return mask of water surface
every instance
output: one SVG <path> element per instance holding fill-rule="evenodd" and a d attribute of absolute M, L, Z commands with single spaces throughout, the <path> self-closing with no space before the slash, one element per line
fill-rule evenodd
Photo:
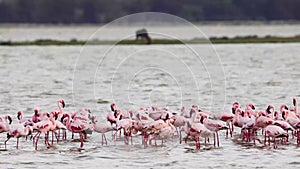
<path fill-rule="evenodd" d="M 237 44 L 215 45 L 215 51 L 207 49 L 212 47 L 208 45 L 191 45 L 190 47 L 200 54 L 198 58 L 184 46 L 180 45 L 128 46 L 120 46 L 114 47 L 104 60 L 100 60 L 107 50 L 107 46 L 90 46 L 82 50 L 79 46 L 34 46 L 0 47 L 0 94 L 0 115 L 11 114 L 16 121 L 16 112 L 22 110 L 26 116 L 32 115 L 33 109 L 37 107 L 44 111 L 57 109 L 56 101 L 62 97 L 67 104 L 66 112 L 77 110 L 81 108 L 88 108 L 102 120 L 109 110 L 109 103 L 113 101 L 122 109 L 132 109 L 151 104 L 166 106 L 178 112 L 183 104 L 188 107 L 195 103 L 199 104 L 202 109 L 217 110 L 229 109 L 232 103 L 237 100 L 243 105 L 252 102 L 260 109 L 264 109 L 271 103 L 277 107 L 284 103 L 292 106 L 292 97 L 300 95 L 300 89 L 299 44 L 287 43 L 289 44 Z M 144 149 L 141 143 L 140 136 L 134 136 L 134 145 L 124 145 L 121 138 L 115 146 L 108 133 L 108 146 L 101 146 L 101 135 L 94 133 L 90 136 L 84 146 L 83 150 L 78 149 L 80 143 L 71 141 L 69 133 L 67 142 L 62 142 L 48 149 L 40 142 L 38 151 L 34 150 L 31 141 L 26 141 L 22 139 L 19 150 L 15 150 L 15 140 L 9 141 L 7 151 L 0 151 L 1 156 L 0 163 L 1 168 L 63 168 L 73 166 L 91 168 L 101 167 L 106 168 L 197 168 L 274 168 L 282 165 L 288 168 L 299 168 L 299 148 L 292 142 L 288 145 L 279 145 L 279 149 L 266 148 L 261 145 L 256 146 L 239 143 L 239 134 L 237 130 L 233 138 L 225 139 L 224 133 L 221 134 L 221 143 L 220 148 L 213 148 L 212 145 L 202 146 L 200 151 L 189 150 L 194 148 L 193 144 L 178 144 L 177 136 L 158 147 L 150 146 Z M 2 132 L 0 142 L 4 141 L 6 136 Z"/>

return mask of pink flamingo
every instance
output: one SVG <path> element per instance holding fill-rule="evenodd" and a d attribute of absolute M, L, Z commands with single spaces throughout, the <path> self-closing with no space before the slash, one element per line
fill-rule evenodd
<path fill-rule="evenodd" d="M 6 132 L 9 131 L 10 127 L 10 125 L 12 122 L 12 120 L 10 116 L 8 115 L 3 119 L 4 118 L 0 117 L 0 133 Z"/>
<path fill-rule="evenodd" d="M 235 101 L 232 105 L 232 114 L 235 114 L 237 108 L 241 108 L 240 105 L 240 103 L 236 101 L 236 103 Z"/>
<path fill-rule="evenodd" d="M 106 123 L 104 123 L 96 120 L 93 122 L 93 126 L 94 132 L 101 133 L 102 137 L 102 145 L 104 144 L 104 140 L 106 145 L 107 145 L 107 140 L 105 134 L 105 133 L 115 130 L 115 128 L 110 125 Z"/>
<path fill-rule="evenodd" d="M 225 111 L 221 112 L 214 114 L 214 118 L 218 119 L 222 121 L 226 122 L 227 125 L 229 129 L 230 135 L 232 138 L 232 125 L 233 125 L 232 123 L 233 119 L 235 116 L 232 112 L 228 111 Z M 226 132 L 226 138 L 228 138 L 228 129 Z M 235 113 L 235 110 L 234 111 Z"/>
<path fill-rule="evenodd" d="M 221 130 L 226 130 L 228 129 L 227 124 L 220 120 L 213 120 L 208 118 L 208 115 L 206 115 L 202 113 L 200 115 L 201 117 L 200 121 L 205 127 L 211 131 L 215 132 L 214 133 L 214 147 L 216 147 L 216 142 L 218 147 L 219 147 L 219 138 L 218 131 Z"/>
<path fill-rule="evenodd" d="M 58 100 L 57 102 L 59 110 L 60 111 L 54 111 L 56 112 L 55 116 L 56 114 L 56 118 L 59 122 L 60 121 L 63 115 L 64 114 L 63 109 L 65 106 L 65 102 L 62 98 L 61 100 Z"/>
<path fill-rule="evenodd" d="M 23 118 L 23 114 L 20 110 L 17 114 L 17 119 L 20 121 L 18 122 L 24 124 L 24 126 L 31 125 L 29 126 L 33 126 L 33 123 L 31 118 Z"/>
<path fill-rule="evenodd" d="M 295 130 L 295 133 L 294 131 L 293 136 L 296 135 L 297 139 L 297 144 L 299 144 L 300 142 L 300 120 L 295 113 L 295 112 L 287 110 L 284 110 L 282 113 L 283 119 L 289 123 Z"/>
<path fill-rule="evenodd" d="M 112 103 L 110 107 L 111 107 L 111 112 L 108 113 L 106 117 L 106 119 L 112 124 L 110 125 L 115 124 L 116 124 L 118 113 L 119 115 L 120 111 L 116 109 L 116 107 L 115 103 Z"/>
<path fill-rule="evenodd" d="M 149 121 L 149 123 L 148 124 L 144 126 L 144 129 L 143 127 L 145 134 L 144 132 L 144 137 L 143 142 L 145 146 L 147 142 L 147 138 L 148 139 L 150 134 L 148 133 L 152 133 L 154 134 L 152 139 L 149 140 L 149 141 L 151 145 L 151 141 L 154 139 L 155 144 L 157 147 L 156 141 L 157 137 L 157 133 L 162 129 L 168 126 L 169 124 L 169 114 L 166 114 L 166 118 L 165 116 L 164 121 L 163 119 L 159 119 L 154 121 Z"/>
<path fill-rule="evenodd" d="M 265 115 L 268 117 L 275 118 L 273 116 L 275 111 L 275 107 L 272 105 L 268 105 L 268 106 L 265 112 Z M 271 112 L 271 110 L 272 110 L 272 111 Z"/>
<path fill-rule="evenodd" d="M 257 114 L 255 121 L 255 125 L 257 128 L 261 128 L 263 129 L 267 127 L 269 125 L 274 123 L 274 120 L 271 118 L 264 115 L 264 112 L 261 112 Z"/>
<path fill-rule="evenodd" d="M 255 104 L 250 103 L 246 105 L 246 107 L 245 112 L 246 110 L 250 111 L 251 114 L 255 116 L 257 113 L 258 112 L 254 110 L 256 109 L 254 105 Z"/>
<path fill-rule="evenodd" d="M 30 135 L 33 131 L 32 127 L 30 126 L 23 127 L 25 126 L 21 124 L 17 124 L 12 126 L 7 134 L 7 140 L 5 142 L 5 147 L 7 142 L 10 138 L 13 138 L 11 137 L 17 138 L 16 150 L 17 148 L 18 150 L 19 142 L 19 138 L 22 137 L 26 137 Z"/>
<path fill-rule="evenodd" d="M 292 110 L 295 112 L 296 116 L 300 118 L 300 116 L 298 106 L 298 101 L 296 97 L 294 97 L 293 100 L 294 109 Z"/>
<path fill-rule="evenodd" d="M 232 109 L 232 114 L 234 114 L 235 115 L 232 120 L 231 123 L 231 133 L 235 132 L 234 131 L 234 121 L 236 117 L 236 111 L 237 109 L 241 109 L 239 102 L 234 102 L 231 109 Z"/>
<path fill-rule="evenodd" d="M 4 118 L 0 117 L 0 133 L 7 132 L 10 130 L 10 126 L 12 122 L 12 120 L 10 116 L 8 115 L 3 119 Z M 5 143 L 5 149 L 6 147 L 6 141 Z"/>
<path fill-rule="evenodd" d="M 37 133 L 33 138 L 33 142 L 35 146 L 36 151 L 37 149 L 38 143 L 40 136 L 41 133 L 44 133 L 45 135 L 45 144 L 49 146 L 50 144 L 48 138 L 48 134 L 47 134 L 50 130 L 51 129 L 53 124 L 50 120 L 50 114 L 48 113 L 44 113 L 47 114 L 43 116 L 43 120 L 34 124 L 33 129 L 35 131 L 37 131 Z M 35 140 L 36 138 L 36 142 Z"/>
<path fill-rule="evenodd" d="M 132 119 L 128 118 L 125 119 L 121 113 L 117 118 L 116 126 L 117 124 L 116 130 L 117 130 L 115 134 L 114 133 L 115 143 L 116 141 L 116 136 L 117 132 L 121 129 L 123 129 L 124 135 L 124 143 L 127 144 L 128 144 L 128 136 L 131 137 L 131 142 L 132 144 L 132 139 L 131 130 L 133 127 L 133 125 L 134 121 Z"/>
<path fill-rule="evenodd" d="M 284 110 L 282 113 L 282 115 L 285 121 L 286 121 L 292 126 L 296 129 L 299 129 L 300 127 L 300 120 L 296 115 L 294 112 L 288 110 Z"/>
<path fill-rule="evenodd" d="M 34 114 L 32 118 L 32 122 L 35 123 L 40 122 L 43 118 L 43 114 L 38 110 L 40 109 L 36 108 L 34 110 Z"/>
<path fill-rule="evenodd" d="M 170 118 L 174 120 L 173 125 L 174 126 L 176 131 L 177 131 L 177 134 L 179 134 L 179 139 L 181 144 L 182 137 L 182 134 L 180 130 L 179 132 L 177 128 L 180 128 L 184 126 L 187 121 L 188 123 L 188 119 L 182 115 L 176 114 Z"/>
<path fill-rule="evenodd" d="M 200 141 L 199 136 L 200 138 L 201 134 L 204 134 L 206 136 L 210 135 L 211 133 L 202 123 L 188 122 L 187 122 L 184 127 L 183 129 L 186 133 L 187 134 L 185 140 L 186 144 L 187 143 L 188 137 L 191 136 L 193 137 L 195 142 L 196 142 L 196 148 L 197 150 L 200 149 Z"/>
<path fill-rule="evenodd" d="M 187 112 L 185 107 L 183 105 L 181 109 L 181 114 L 180 115 L 185 117 L 186 118 L 190 118 L 189 114 Z"/>
<path fill-rule="evenodd" d="M 152 139 L 157 139 L 157 138 L 162 140 L 162 144 L 165 142 L 163 141 L 169 138 L 174 134 L 175 130 L 175 128 L 169 120 L 167 123 L 169 125 L 161 129 L 156 133 L 155 134 L 154 136 L 156 137 Z"/>
<path fill-rule="evenodd" d="M 264 142 L 266 146 L 266 137 L 268 136 L 273 138 L 274 144 L 274 146 L 275 150 L 278 146 L 277 145 L 276 138 L 288 138 L 288 134 L 280 127 L 275 125 L 268 125 L 265 130 L 265 140 Z M 269 140 L 269 146 L 270 144 L 270 138 Z"/>
<path fill-rule="evenodd" d="M 81 145 L 80 143 L 80 148 L 84 147 L 83 146 L 84 136 L 85 131 L 89 128 L 86 123 L 78 119 L 72 119 L 72 122 L 71 120 L 71 116 L 69 114 L 65 114 L 63 118 L 67 117 L 66 126 L 68 130 L 74 133 L 78 133 L 80 137 Z"/>

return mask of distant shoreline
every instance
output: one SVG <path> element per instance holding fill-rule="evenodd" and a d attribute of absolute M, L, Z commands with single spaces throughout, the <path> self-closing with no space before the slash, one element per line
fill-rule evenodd
<path fill-rule="evenodd" d="M 212 37 L 208 39 L 195 38 L 190 40 L 167 39 L 153 39 L 151 44 L 210 44 L 208 43 L 217 44 L 222 44 L 245 43 L 291 43 L 300 42 L 300 36 L 286 37 L 267 36 L 263 37 L 253 36 L 237 36 L 232 38 L 228 37 Z M 65 45 L 115 45 L 113 44 L 120 45 L 147 45 L 147 40 L 123 40 L 119 41 L 107 40 L 100 40 L 94 39 L 96 40 L 86 41 L 78 40 L 74 39 L 69 41 L 58 40 L 46 39 L 39 39 L 41 40 L 29 41 L 0 41 L 0 46 L 25 46 L 36 45 L 41 46 L 54 45 L 58 46 Z"/>
<path fill-rule="evenodd" d="M 299 25 L 300 21 L 298 20 L 282 20 L 262 21 L 242 21 L 237 20 L 235 21 L 209 21 L 193 22 L 189 22 L 197 26 L 200 25 Z M 108 24 L 110 23 L 70 23 L 68 24 L 64 23 L 0 23 L 0 28 L 3 27 L 16 27 L 14 26 L 21 27 L 42 27 L 44 26 L 49 27 L 47 26 L 59 27 L 63 26 L 64 27 L 70 27 L 77 26 L 81 27 L 90 26 L 100 27 Z M 142 25 L 131 23 L 124 23 L 121 25 L 132 26 L 140 26 Z M 160 23 L 157 25 L 154 22 L 153 25 L 149 25 L 150 27 L 153 26 L 164 26 Z M 115 24 L 115 26 L 119 26 L 117 25 Z"/>

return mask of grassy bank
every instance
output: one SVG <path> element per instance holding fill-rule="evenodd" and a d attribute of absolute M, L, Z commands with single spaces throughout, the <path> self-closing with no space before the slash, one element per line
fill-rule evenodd
<path fill-rule="evenodd" d="M 281 37 L 267 36 L 263 37 L 251 36 L 246 36 L 242 37 L 235 37 L 231 38 L 225 37 L 211 37 L 209 40 L 197 38 L 190 40 L 183 40 L 161 39 L 153 39 L 150 44 L 205 44 L 209 43 L 218 44 L 243 43 L 283 43 L 300 42 L 300 36 L 288 37 Z M 143 40 L 123 40 L 118 42 L 114 41 L 109 41 L 103 40 L 105 41 L 97 40 L 90 41 L 87 43 L 86 41 L 74 40 L 66 41 L 54 40 L 44 39 L 46 40 L 26 41 L 0 41 L 0 45 L 5 46 L 13 46 L 36 45 L 43 45 L 41 46 L 50 45 L 86 45 L 84 44 L 93 45 L 110 45 L 114 44 L 121 45 L 143 45 L 147 44 L 147 41 Z"/>

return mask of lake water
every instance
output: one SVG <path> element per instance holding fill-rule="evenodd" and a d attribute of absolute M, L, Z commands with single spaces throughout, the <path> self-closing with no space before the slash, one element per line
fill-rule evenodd
<path fill-rule="evenodd" d="M 238 101 L 243 105 L 254 102 L 258 109 L 265 109 L 268 104 L 273 104 L 277 109 L 282 104 L 292 105 L 292 97 L 300 97 L 300 90 L 299 43 L 286 43 L 284 44 L 226 44 L 212 45 L 208 44 L 196 45 L 163 45 L 81 46 L 24 46 L 0 47 L 0 108 L 1 116 L 8 114 L 12 115 L 15 124 L 17 111 L 23 111 L 26 117 L 32 115 L 35 106 L 44 111 L 57 110 L 57 100 L 63 98 L 67 104 L 65 111 L 69 112 L 84 108 L 89 108 L 100 119 L 104 120 L 111 102 L 115 102 L 120 110 L 137 109 L 142 106 L 156 105 L 170 108 L 175 111 L 179 111 L 182 105 L 189 107 L 197 102 L 201 108 L 215 113 L 230 108 L 233 101 Z M 6 151 L 1 143 L 0 168 L 70 168 L 71 166 L 91 168 L 196 168 L 273 168 L 281 166 L 288 168 L 299 168 L 300 150 L 292 139 L 289 145 L 279 145 L 278 150 L 260 144 L 256 146 L 240 143 L 238 129 L 233 138 L 225 139 L 225 132 L 221 133 L 221 146 L 214 149 L 212 145 L 202 146 L 200 151 L 194 151 L 194 144 L 179 144 L 177 135 L 162 145 L 143 148 L 140 136 L 135 136 L 133 145 L 124 145 L 121 138 L 115 146 L 109 134 L 107 134 L 108 146 L 101 146 L 101 134 L 94 133 L 88 138 L 82 150 L 78 149 L 80 143 L 71 140 L 68 133 L 68 140 L 47 149 L 41 140 L 37 151 L 35 151 L 31 141 L 21 139 L 19 151 L 15 149 L 16 140 L 12 139 L 8 143 Z M 69 40 L 73 38 L 87 40 L 98 26 L 60 27 L 47 27 L 43 26 L 27 27 L 2 27 L 0 29 L 1 40 L 31 40 L 48 38 Z M 208 36 L 265 35 L 292 36 L 300 34 L 300 25 L 256 26 L 221 26 L 203 25 L 202 34 L 196 36 Z M 125 35 L 132 36 L 137 27 L 132 26 L 125 29 L 118 28 L 95 34 L 91 38 L 110 39 L 117 40 Z M 175 29 L 157 28 L 157 32 L 168 33 L 184 39 L 194 38 L 195 34 L 185 30 Z M 0 143 L 6 139 L 6 134 L 2 133 L 0 137 Z"/>
<path fill-rule="evenodd" d="M 0 25 L 0 40 L 22 41 L 44 39 L 67 40 L 75 39 L 80 40 L 94 39 L 105 40 L 118 40 L 127 36 L 134 36 L 136 30 L 143 28 L 147 28 L 148 31 L 153 33 L 150 37 L 156 38 L 155 32 L 176 35 L 177 38 L 189 40 L 194 38 L 213 37 L 211 36 L 220 37 L 225 36 L 229 37 L 253 35 L 262 36 L 272 35 L 273 36 L 293 36 L 300 35 L 300 24 L 241 24 L 237 25 L 229 24 L 197 24 L 191 25 L 185 23 L 173 26 L 165 25 L 122 25 L 110 24 L 109 26 L 97 25 L 80 25 L 76 26 L 72 25 L 68 26 L 60 25 L 62 26 L 52 25 Z M 195 27 L 199 28 L 204 34 L 195 33 Z M 101 31 L 101 34 L 92 35 L 97 31 Z"/>
<path fill-rule="evenodd" d="M 207 45 L 164 45 L 142 46 L 115 46 L 107 53 L 108 46 L 89 46 L 82 49 L 78 46 L 34 46 L 0 47 L 0 68 L 1 80 L 0 99 L 1 103 L 0 107 L 1 115 L 11 114 L 16 121 L 16 112 L 20 110 L 24 112 L 26 116 L 32 115 L 33 109 L 37 107 L 44 111 L 57 109 L 56 101 L 61 98 L 65 99 L 67 105 L 66 112 L 88 107 L 98 118 L 103 119 L 109 110 L 109 103 L 113 101 L 123 110 L 132 109 L 151 104 L 162 106 L 167 106 L 176 111 L 183 105 L 188 107 L 197 102 L 201 108 L 218 112 L 230 108 L 232 102 L 239 100 L 243 105 L 252 102 L 261 110 L 271 103 L 278 107 L 282 103 L 292 104 L 292 97 L 299 97 L 300 89 L 299 44 L 288 43 L 286 44 L 245 44 Z M 80 143 L 71 141 L 69 133 L 68 141 L 59 143 L 49 149 L 41 142 L 36 152 L 31 142 L 21 139 L 20 150 L 15 150 L 15 140 L 9 141 L 7 151 L 1 151 L 0 168 L 63 168 L 72 166 L 94 168 L 98 167 L 109 168 L 193 168 L 197 167 L 206 168 L 274 168 L 280 166 L 284 166 L 288 168 L 296 168 L 300 166 L 299 158 L 300 150 L 292 140 L 290 145 L 279 145 L 279 149 L 266 148 L 259 144 L 256 146 L 238 143 L 239 132 L 237 130 L 233 138 L 225 139 L 225 135 L 221 132 L 221 143 L 220 148 L 214 148 L 210 145 L 202 147 L 200 151 L 189 151 L 195 147 L 190 144 L 179 144 L 176 136 L 162 146 L 143 148 L 140 137 L 135 136 L 133 145 L 125 145 L 120 139 L 115 146 L 108 133 L 108 146 L 101 146 L 101 136 L 94 132 L 85 144 L 83 150 L 78 149 Z M 6 135 L 2 133 L 0 140 L 4 141 Z M 200 55 L 195 55 L 192 50 Z"/>

